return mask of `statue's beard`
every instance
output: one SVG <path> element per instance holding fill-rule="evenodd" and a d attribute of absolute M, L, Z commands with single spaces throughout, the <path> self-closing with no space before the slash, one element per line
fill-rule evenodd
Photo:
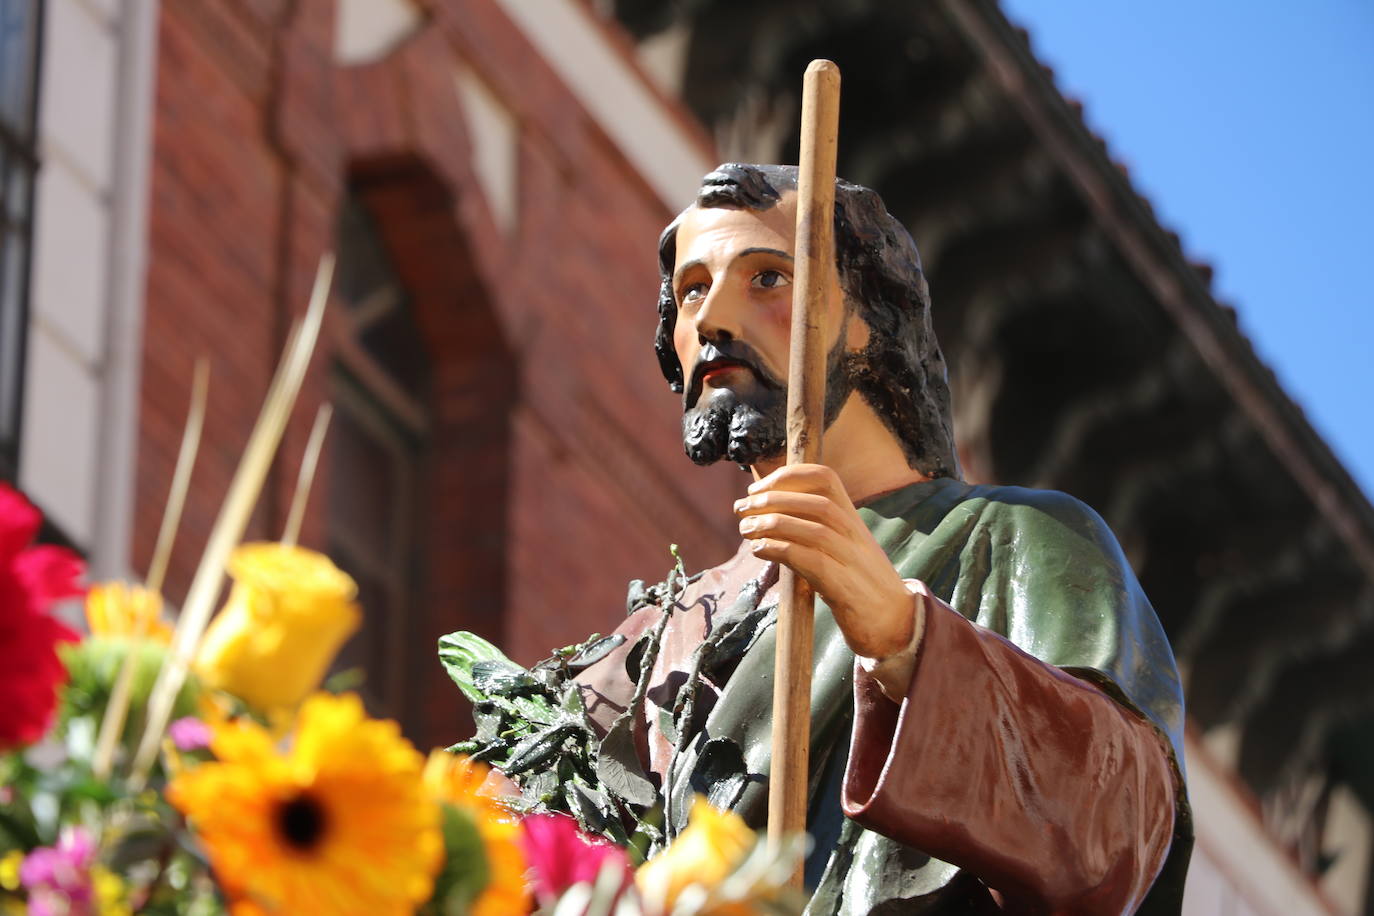
<path fill-rule="evenodd" d="M 683 418 L 683 439 L 686 453 L 697 465 L 708 465 L 725 458 L 744 467 L 783 453 L 786 446 L 786 391 L 752 384 L 747 392 L 725 389 L 716 390 L 695 407 L 685 411 Z"/>
<path fill-rule="evenodd" d="M 698 465 L 709 465 L 724 458 L 745 468 L 761 461 L 782 458 L 786 450 L 786 384 L 767 369 L 751 347 L 738 341 L 704 346 L 684 396 L 683 435 L 684 449 L 689 458 Z M 827 358 L 825 426 L 830 427 L 854 388 L 854 365 L 860 356 L 844 352 L 842 336 Z M 743 366 L 749 372 L 735 372 L 740 379 L 729 387 L 705 391 L 701 378 L 707 364 L 716 359 L 728 359 Z"/>

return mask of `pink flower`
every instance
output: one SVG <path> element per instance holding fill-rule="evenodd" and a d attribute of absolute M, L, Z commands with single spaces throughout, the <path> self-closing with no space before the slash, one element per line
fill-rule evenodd
<path fill-rule="evenodd" d="M 208 748 L 212 737 L 210 728 L 201 720 L 193 716 L 188 716 L 176 720 L 168 726 L 168 734 L 179 751 L 188 752 Z"/>
<path fill-rule="evenodd" d="M 20 881 L 29 891 L 29 916 L 95 916 L 96 910 L 94 890 L 90 874 L 96 851 L 89 834 L 80 827 L 64 829 L 55 847 L 40 847 L 29 853 L 20 865 Z"/>
<path fill-rule="evenodd" d="M 37 740 L 47 731 L 56 707 L 58 690 L 66 679 L 66 671 L 56 651 L 57 642 L 79 640 L 76 633 L 49 615 L 50 605 L 58 600 L 83 594 L 77 581 L 84 571 L 81 558 L 66 548 L 30 545 L 41 524 L 41 515 L 18 491 L 0 483 L 0 751 Z"/>
<path fill-rule="evenodd" d="M 625 851 L 611 844 L 589 838 L 580 832 L 574 819 L 564 815 L 533 815 L 523 819 L 521 841 L 524 853 L 534 872 L 534 891 L 541 904 L 546 906 L 575 884 L 595 881 L 605 863 L 623 872 L 622 887 L 632 883 L 632 871 Z"/>

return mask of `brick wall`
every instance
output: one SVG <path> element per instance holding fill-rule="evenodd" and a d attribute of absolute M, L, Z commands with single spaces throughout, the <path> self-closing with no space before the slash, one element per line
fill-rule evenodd
<path fill-rule="evenodd" d="M 695 568 L 725 559 L 737 542 L 728 505 L 745 483 L 734 468 L 695 469 L 680 453 L 678 403 L 658 374 L 651 350 L 657 233 L 672 215 L 491 0 L 433 3 L 423 27 L 378 62 L 344 69 L 333 64 L 333 8 L 330 0 L 200 2 L 167 0 L 161 5 L 145 348 L 141 404 L 135 564 L 146 570 L 175 457 L 194 358 L 205 353 L 213 360 L 208 424 L 169 581 L 169 597 L 181 600 L 256 414 L 291 321 L 304 308 L 318 256 L 331 246 L 341 193 L 350 183 L 367 203 L 408 291 L 434 361 L 432 462 L 428 473 L 427 586 L 408 623 L 404 720 L 420 742 L 437 744 L 457 738 L 458 696 L 433 659 L 434 638 L 464 626 L 493 635 L 523 663 L 621 619 L 626 579 L 661 576 L 670 564 L 666 545 L 676 541 Z M 518 217 L 508 233 L 499 228 L 476 175 L 454 73 L 460 63 L 476 72 L 518 120 Z M 314 408 L 327 394 L 332 330 L 328 327 L 249 537 L 279 536 Z M 325 543 L 323 502 L 317 497 L 305 522 L 303 543 Z M 328 493 L 328 449 L 315 494 Z"/>

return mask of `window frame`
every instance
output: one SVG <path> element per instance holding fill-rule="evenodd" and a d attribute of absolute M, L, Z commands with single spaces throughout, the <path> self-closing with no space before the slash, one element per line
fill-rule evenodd
<path fill-rule="evenodd" d="M 397 719 L 405 731 L 418 726 L 416 684 L 406 665 L 411 637 L 424 620 L 423 608 L 428 576 L 429 539 L 422 501 L 422 483 L 432 475 L 431 453 L 434 418 L 431 407 L 403 384 L 384 360 L 369 348 L 364 339 L 368 330 L 394 312 L 411 308 L 409 295 L 385 251 L 374 214 L 356 189 L 349 189 L 339 206 L 337 250 L 346 258 L 350 240 L 343 237 L 350 206 L 363 235 L 352 240 L 372 247 L 385 258 L 384 278 L 355 302 L 343 282 L 334 289 L 342 307 L 331 313 L 335 328 L 329 391 L 338 419 L 346 419 L 390 460 L 388 478 L 390 513 L 385 522 L 387 548 L 379 554 L 370 551 L 354 533 L 335 523 L 333 493 L 337 482 L 332 480 L 326 508 L 327 550 L 344 571 L 358 574 L 382 590 L 387 607 L 363 607 L 371 619 L 340 656 L 363 667 L 367 679 L 359 690 L 374 713 Z M 373 634 L 382 643 L 380 670 L 372 670 L 366 657 L 347 657 L 360 650 L 353 643 L 377 620 L 380 624 Z M 328 452 L 333 475 L 338 433 Z"/>
<path fill-rule="evenodd" d="M 0 116 L 0 217 L 0 480 L 17 482 L 23 421 L 24 384 L 26 369 L 36 197 L 36 189 L 41 168 L 38 126 L 39 102 L 46 7 L 45 0 L 30 0 L 31 16 L 27 38 L 21 44 L 28 54 L 26 95 L 19 113 L 20 124 L 12 124 Z M 12 173 L 22 170 L 28 174 L 18 207 L 7 197 Z M 13 281 L 13 301 L 7 298 L 12 278 L 6 275 L 10 269 L 18 269 L 18 279 Z M 14 258 L 10 246 L 15 239 L 23 250 Z"/>

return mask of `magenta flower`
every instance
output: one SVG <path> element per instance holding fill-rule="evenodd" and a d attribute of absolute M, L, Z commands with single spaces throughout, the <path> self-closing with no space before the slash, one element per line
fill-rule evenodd
<path fill-rule="evenodd" d="M 632 870 L 624 850 L 608 843 L 588 838 L 578 829 L 576 821 L 566 815 L 533 815 L 522 820 L 521 846 L 534 874 L 534 892 L 542 905 L 548 905 L 574 884 L 594 882 L 606 863 L 623 872 L 622 887 L 632 882 Z"/>
<path fill-rule="evenodd" d="M 188 716 L 176 720 L 168 726 L 167 732 L 177 749 L 183 752 L 187 752 L 204 749 L 209 747 L 212 735 L 209 726 L 199 719 L 193 716 Z"/>
<path fill-rule="evenodd" d="M 20 881 L 29 891 L 29 916 L 96 916 L 95 896 L 90 871 L 95 859 L 96 849 L 88 833 L 80 827 L 64 829 L 55 847 L 39 847 L 28 854 L 20 865 Z"/>

